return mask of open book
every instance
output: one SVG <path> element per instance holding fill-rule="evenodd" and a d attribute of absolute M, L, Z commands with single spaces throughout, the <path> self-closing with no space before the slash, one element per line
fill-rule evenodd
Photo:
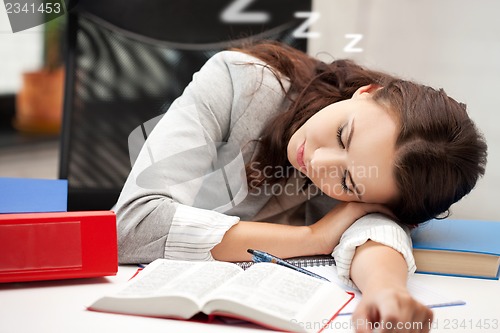
<path fill-rule="evenodd" d="M 323 323 L 325 327 L 353 297 L 337 285 L 272 263 L 258 263 L 245 270 L 231 263 L 214 261 L 210 262 L 192 262 L 157 259 L 112 295 L 102 297 L 90 306 L 90 310 L 148 316 L 188 319 L 201 312 L 211 316 L 218 315 L 242 319 L 273 329 L 298 332 L 310 332 L 307 327 L 317 327 L 317 323 Z"/>

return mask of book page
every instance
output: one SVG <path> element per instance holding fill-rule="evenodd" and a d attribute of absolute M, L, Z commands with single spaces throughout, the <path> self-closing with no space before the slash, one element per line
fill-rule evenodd
<path fill-rule="evenodd" d="M 218 298 L 229 300 L 233 300 L 244 304 L 249 307 L 253 307 L 283 318 L 294 318 L 298 317 L 299 313 L 304 310 L 306 304 L 312 300 L 314 295 L 327 283 L 323 281 L 275 264 L 263 263 L 259 263 L 254 265 L 243 273 L 230 280 L 227 284 L 209 296 L 213 299 Z"/>
<path fill-rule="evenodd" d="M 194 262 L 157 259 L 138 274 L 114 294 L 100 298 L 88 308 L 92 310 L 160 317 L 185 318 L 190 318 L 200 311 L 200 299 L 232 277 L 243 270 L 232 263 L 214 262 Z"/>
<path fill-rule="evenodd" d="M 180 262 L 168 262 L 161 260 L 157 260 L 145 267 L 137 276 L 136 276 L 130 280 L 126 287 L 117 293 L 116 296 L 130 297 L 135 296 L 139 296 L 144 297 L 157 295 L 162 293 L 163 288 L 166 288 L 175 278 L 179 277 L 182 273 L 195 265 L 195 263 L 188 262 L 184 263 Z"/>
<path fill-rule="evenodd" d="M 120 296 L 160 296 L 164 295 L 175 296 L 181 296 L 193 299 L 197 304 L 207 294 L 235 275 L 242 271 L 242 269 L 233 264 L 221 262 L 193 262 L 158 259 L 144 269 L 138 277 L 134 278 L 130 284 L 117 295 Z"/>

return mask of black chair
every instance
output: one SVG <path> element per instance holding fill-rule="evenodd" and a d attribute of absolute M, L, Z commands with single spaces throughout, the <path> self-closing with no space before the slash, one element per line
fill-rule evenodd
<path fill-rule="evenodd" d="M 60 178 L 68 179 L 69 189 L 68 210 L 110 209 L 116 201 L 131 167 L 127 141 L 130 133 L 144 122 L 165 112 L 173 100 L 180 95 L 194 73 L 216 52 L 253 40 L 266 39 L 279 40 L 306 51 L 307 41 L 303 38 L 295 38 L 294 33 L 304 22 L 304 18 L 296 18 L 295 12 L 311 12 L 311 2 L 302 0 L 128 0 L 82 0 L 69 3 L 67 32 L 66 77 L 63 126 L 61 135 Z"/>

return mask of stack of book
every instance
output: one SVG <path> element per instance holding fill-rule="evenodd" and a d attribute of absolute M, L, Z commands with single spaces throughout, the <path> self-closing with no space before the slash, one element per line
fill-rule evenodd
<path fill-rule="evenodd" d="M 111 275 L 116 275 L 118 266 L 117 255 L 116 218 L 112 211 L 67 212 L 67 180 L 58 180 L 15 178 L 0 178 L 0 258 L 0 282 L 13 282 L 92 277 Z"/>
<path fill-rule="evenodd" d="M 500 259 L 500 222 L 444 219 L 445 220 L 432 220 L 426 223 L 412 231 L 413 251 L 417 267 L 417 272 L 423 273 L 489 279 L 499 279 Z"/>

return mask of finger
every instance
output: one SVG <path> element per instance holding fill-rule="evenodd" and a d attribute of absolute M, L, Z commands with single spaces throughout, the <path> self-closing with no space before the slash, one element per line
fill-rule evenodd
<path fill-rule="evenodd" d="M 422 309 L 415 312 L 414 322 L 421 323 L 421 330 L 419 330 L 423 333 L 429 333 L 432 326 L 433 317 L 433 313 L 432 310 L 425 306 L 422 306 Z"/>
<path fill-rule="evenodd" d="M 388 333 L 393 332 L 404 333 L 404 326 L 401 325 L 402 321 L 399 317 L 392 313 L 382 317 L 378 324 L 379 325 L 374 327 L 377 328 L 376 332 L 379 333 Z"/>
<path fill-rule="evenodd" d="M 392 211 L 392 210 L 387 207 L 383 205 L 377 204 L 377 212 L 378 212 L 387 216 L 392 219 L 396 221 L 400 221 L 399 220 L 396 216 Z"/>
<path fill-rule="evenodd" d="M 426 306 L 414 300 L 403 305 L 403 309 L 400 319 L 402 324 L 402 329 L 397 331 L 402 333 L 411 332 L 417 332 L 422 333 L 429 332 L 431 326 L 433 315 L 432 311 Z"/>
<path fill-rule="evenodd" d="M 378 312 L 375 306 L 371 304 L 365 304 L 361 303 L 357 308 L 352 317 L 353 325 L 356 333 L 372 333 L 373 323 L 378 322 L 379 318 Z"/>
<path fill-rule="evenodd" d="M 377 325 L 373 325 L 374 328 L 377 328 L 377 333 L 384 333 L 395 332 L 398 327 L 398 324 L 402 322 L 406 318 L 410 315 L 406 310 L 404 306 L 402 308 L 400 303 L 397 299 L 393 298 L 389 298 L 382 302 L 378 303 L 378 309 L 379 317 L 377 321 Z M 404 331 L 397 329 L 398 333 Z"/>
<path fill-rule="evenodd" d="M 364 207 L 364 211 L 368 214 L 369 213 L 379 213 L 383 214 L 396 221 L 398 221 L 397 217 L 394 214 L 391 209 L 381 204 L 367 203 L 361 203 Z"/>
<path fill-rule="evenodd" d="M 424 305 L 417 302 L 410 298 L 403 297 L 399 299 L 399 312 L 392 312 L 388 314 L 383 313 L 381 316 L 381 321 L 385 323 L 385 329 L 381 330 L 381 332 L 391 332 L 396 331 L 399 333 L 414 333 L 429 332 L 431 325 L 433 314 L 431 310 Z M 383 307 L 381 311 L 387 311 Z"/>

